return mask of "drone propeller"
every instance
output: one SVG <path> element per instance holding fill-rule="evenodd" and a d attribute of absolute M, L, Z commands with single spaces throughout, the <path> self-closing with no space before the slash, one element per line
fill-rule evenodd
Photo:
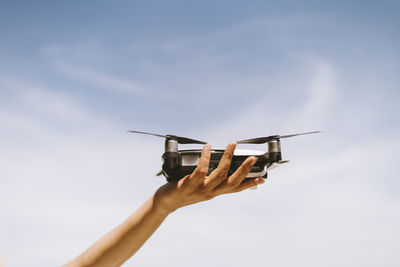
<path fill-rule="evenodd" d="M 161 137 L 167 138 L 167 137 L 166 135 L 162 135 L 153 133 L 145 132 L 130 130 L 129 130 L 126 132 L 136 133 L 149 135 Z"/>
<path fill-rule="evenodd" d="M 150 135 L 159 137 L 163 137 L 167 139 L 170 139 L 175 140 L 180 144 L 206 144 L 207 142 L 197 140 L 189 138 L 172 135 L 162 135 L 153 133 L 137 131 L 132 130 L 128 130 L 128 132 L 135 133 Z"/>
<path fill-rule="evenodd" d="M 314 132 L 309 132 L 297 134 L 293 134 L 289 135 L 280 136 L 280 138 L 288 138 L 302 135 L 306 135 L 311 134 L 320 133 L 323 131 L 312 131 Z"/>
<path fill-rule="evenodd" d="M 287 135 L 279 136 L 281 135 L 276 135 L 264 137 L 255 138 L 238 141 L 237 140 L 237 144 L 262 144 L 268 142 L 272 140 L 277 140 L 281 138 L 286 138 L 303 135 L 319 133 L 322 131 L 312 131 L 314 132 L 310 132 L 295 134 Z"/>

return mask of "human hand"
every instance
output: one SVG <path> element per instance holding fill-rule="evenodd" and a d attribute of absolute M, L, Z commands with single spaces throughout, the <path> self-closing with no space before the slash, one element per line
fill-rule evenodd
<path fill-rule="evenodd" d="M 203 147 L 202 153 L 197 167 L 193 173 L 175 182 L 169 182 L 161 187 L 155 194 L 154 198 L 156 206 L 169 213 L 181 207 L 195 203 L 211 199 L 218 195 L 230 193 L 239 192 L 265 182 L 262 177 L 245 179 L 252 167 L 256 163 L 257 158 L 253 156 L 246 159 L 243 163 L 232 175 L 228 177 L 228 173 L 235 148 L 237 143 L 230 143 L 227 147 L 221 159 L 217 168 L 207 177 L 211 152 L 211 145 L 208 144 Z"/>

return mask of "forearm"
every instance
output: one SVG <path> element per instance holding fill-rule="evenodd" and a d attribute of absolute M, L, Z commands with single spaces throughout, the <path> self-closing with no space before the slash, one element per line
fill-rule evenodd
<path fill-rule="evenodd" d="M 244 180 L 254 164 L 258 160 L 254 157 L 248 157 L 243 163 L 233 174 L 228 177 L 228 173 L 236 143 L 231 143 L 227 147 L 219 163 L 218 167 L 208 176 L 208 168 L 211 155 L 211 146 L 208 144 L 204 147 L 197 167 L 193 173 L 184 177 L 176 182 L 169 182 L 163 186 L 148 200 L 144 204 L 119 226 L 107 234 L 74 260 L 66 265 L 70 267 L 97 266 L 120 266 L 140 248 L 171 212 L 184 206 L 207 200 L 219 195 L 224 194 L 238 192 L 257 185 L 264 182 L 264 178 L 255 178 Z"/>
<path fill-rule="evenodd" d="M 64 266 L 119 266 L 135 253 L 146 241 L 159 226 L 169 213 L 169 212 L 155 204 L 154 195 L 122 223 L 99 240 L 82 254 L 74 260 L 66 265 Z"/>

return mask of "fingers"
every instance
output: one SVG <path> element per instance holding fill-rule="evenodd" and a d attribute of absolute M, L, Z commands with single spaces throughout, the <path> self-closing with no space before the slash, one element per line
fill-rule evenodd
<path fill-rule="evenodd" d="M 211 146 L 210 144 L 206 144 L 203 148 L 201 156 L 199 160 L 199 162 L 196 168 L 190 177 L 190 180 L 194 183 L 202 183 L 205 177 L 208 173 L 209 165 L 211 154 Z"/>
<path fill-rule="evenodd" d="M 236 148 L 236 144 L 237 143 L 233 142 L 229 144 L 228 145 L 223 156 L 220 161 L 217 169 L 221 169 L 219 170 L 223 173 L 227 174 L 229 170 L 233 156 L 235 148 Z"/>
<path fill-rule="evenodd" d="M 222 158 L 221 159 L 219 163 L 217 168 L 211 173 L 207 180 L 205 185 L 213 189 L 223 182 L 226 178 L 228 173 L 236 146 L 236 142 L 231 142 L 226 148 Z"/>
<path fill-rule="evenodd" d="M 232 191 L 232 193 L 237 192 L 243 191 L 243 190 L 254 187 L 265 182 L 263 178 L 259 177 L 257 178 L 255 178 L 247 179 L 240 184 L 239 187 L 238 187 Z"/>
<path fill-rule="evenodd" d="M 249 157 L 248 157 L 236 171 L 229 177 L 228 182 L 231 186 L 236 187 L 240 185 L 250 171 L 253 166 L 257 161 L 257 158 L 253 156 Z"/>
<path fill-rule="evenodd" d="M 248 157 L 236 171 L 231 176 L 227 178 L 228 171 L 229 171 L 235 148 L 236 148 L 236 143 L 232 142 L 227 147 L 216 169 L 206 178 L 209 170 L 209 164 L 211 156 L 211 146 L 209 143 L 203 147 L 202 153 L 197 166 L 193 173 L 185 179 L 185 183 L 187 182 L 190 187 L 196 187 L 200 185 L 203 191 L 205 190 L 215 196 L 220 194 L 238 192 L 257 185 L 263 183 L 265 179 L 259 178 L 255 178 L 244 180 L 258 159 L 254 156 Z"/>
<path fill-rule="evenodd" d="M 215 192 L 217 195 L 227 193 L 235 192 L 235 190 L 239 188 L 242 182 L 250 171 L 253 165 L 257 162 L 257 158 L 253 156 L 251 156 L 246 159 L 242 164 L 232 175 L 216 188 L 215 187 Z"/>
<path fill-rule="evenodd" d="M 250 188 L 262 183 L 265 180 L 261 178 L 252 178 L 244 180 L 258 159 L 252 156 L 246 159 L 238 169 L 228 178 L 227 177 L 230 167 L 236 145 L 236 143 L 230 143 L 227 147 L 222 157 L 216 170 L 213 171 L 211 175 L 207 177 L 211 155 L 211 145 L 208 144 L 204 146 L 197 166 L 193 173 L 186 176 L 176 182 L 170 182 L 165 185 L 162 190 L 158 191 L 164 202 L 163 206 L 168 208 L 169 211 L 191 204 L 211 199 L 218 195 L 237 192 Z"/>

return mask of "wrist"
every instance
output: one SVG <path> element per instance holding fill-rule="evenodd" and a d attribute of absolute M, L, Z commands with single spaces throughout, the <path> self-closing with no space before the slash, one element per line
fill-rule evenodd
<path fill-rule="evenodd" d="M 153 208 L 155 211 L 157 213 L 164 216 L 168 216 L 168 215 L 173 212 L 178 208 L 176 207 L 175 207 L 165 199 L 165 195 L 160 192 L 162 190 L 160 189 L 154 193 L 153 197 Z"/>

